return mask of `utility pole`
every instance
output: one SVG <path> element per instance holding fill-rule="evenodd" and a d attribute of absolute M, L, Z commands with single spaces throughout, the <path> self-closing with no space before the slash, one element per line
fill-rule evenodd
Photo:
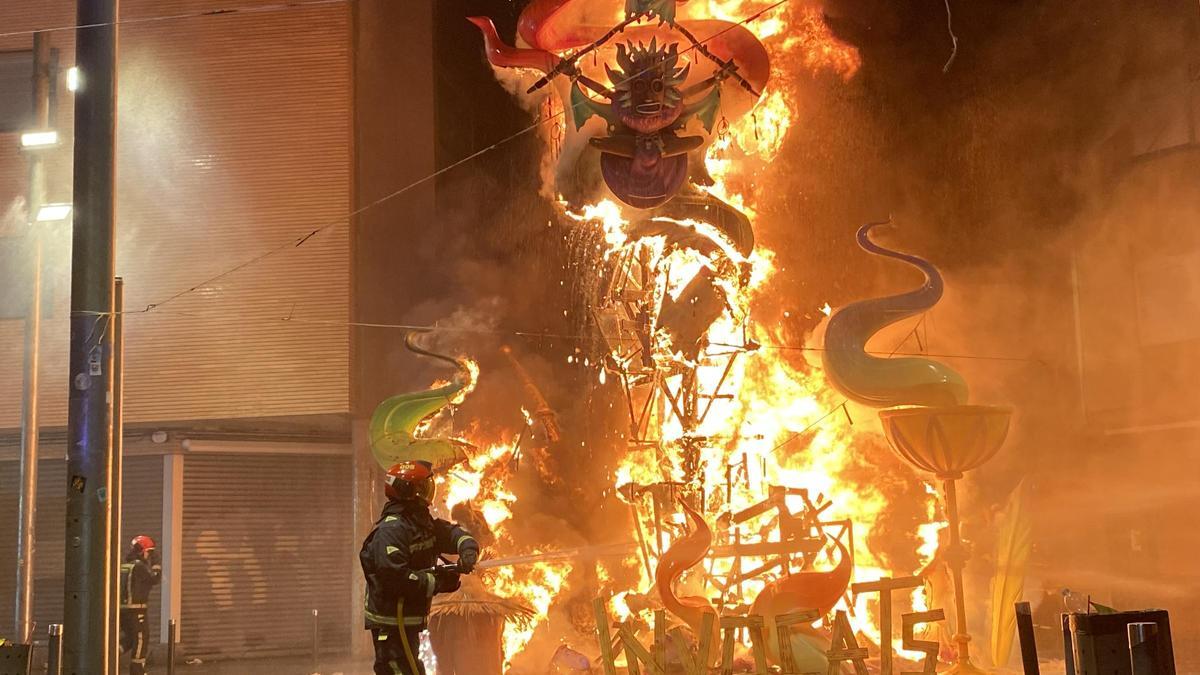
<path fill-rule="evenodd" d="M 124 330 L 124 280 L 117 276 L 114 288 L 113 343 L 114 354 L 112 375 L 113 385 L 112 411 L 113 421 L 111 479 L 111 523 L 109 557 L 110 578 L 115 582 L 108 585 L 108 600 L 110 611 L 109 662 L 110 674 L 118 675 L 120 651 L 120 599 L 119 585 L 122 547 L 121 534 L 123 495 L 123 438 Z"/>
<path fill-rule="evenodd" d="M 118 0 L 77 0 L 76 62 L 81 82 L 75 94 L 73 231 L 70 340 L 67 489 L 63 669 L 68 675 L 106 675 L 109 670 L 109 609 L 107 601 L 111 574 L 109 559 L 111 519 L 112 406 L 114 265 L 114 195 L 117 33 Z"/>
<path fill-rule="evenodd" d="M 46 188 L 44 152 L 34 151 L 29 153 L 29 188 L 28 211 L 31 225 L 27 236 L 31 253 L 31 289 L 24 327 L 24 349 L 20 476 L 20 495 L 17 546 L 17 577 L 15 611 L 16 638 L 19 643 L 31 644 L 33 635 L 33 570 L 35 555 L 35 520 L 37 492 L 39 424 L 38 419 L 39 358 L 41 310 L 42 238 L 35 217 L 45 201 Z M 51 66 L 49 33 L 38 32 L 33 35 L 33 99 L 34 129 L 40 131 L 49 129 L 50 70 Z"/>

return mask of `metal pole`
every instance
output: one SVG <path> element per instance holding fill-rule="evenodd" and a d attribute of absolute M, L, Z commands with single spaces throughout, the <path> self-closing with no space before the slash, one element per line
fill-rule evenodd
<path fill-rule="evenodd" d="M 177 629 L 177 622 L 172 618 L 168 623 L 167 667 L 167 675 L 174 675 L 175 671 L 176 659 Z"/>
<path fill-rule="evenodd" d="M 123 462 L 123 356 L 124 352 L 123 311 L 124 283 L 122 277 L 116 277 L 114 287 L 113 344 L 113 361 L 112 380 L 113 394 L 112 414 L 113 424 L 111 477 L 112 487 L 110 500 L 111 522 L 109 553 L 110 581 L 108 585 L 108 601 L 110 609 L 109 668 L 114 675 L 118 673 L 120 653 L 120 608 L 119 585 L 123 546 L 121 529 L 123 496 L 122 490 Z"/>
<path fill-rule="evenodd" d="M 29 194 L 29 212 L 34 225 L 29 235 L 32 248 L 31 292 L 25 323 L 25 341 L 21 432 L 22 446 L 20 466 L 20 495 L 17 546 L 17 582 L 15 604 L 15 623 L 18 643 L 30 644 L 33 636 L 33 574 L 35 543 L 39 426 L 38 415 L 39 359 L 41 311 L 42 240 L 35 223 L 36 215 L 45 200 L 45 170 L 42 152 L 30 152 Z M 33 77 L 34 119 L 38 130 L 45 130 L 49 125 L 49 80 L 50 52 L 49 35 L 44 32 L 34 33 L 34 73 Z"/>
<path fill-rule="evenodd" d="M 22 449 L 20 465 L 20 496 L 17 543 L 17 583 L 15 605 L 15 624 L 17 628 L 17 643 L 30 644 L 33 634 L 33 597 L 38 470 L 38 445 L 39 427 L 37 414 L 38 400 L 38 375 L 40 332 L 42 245 L 39 237 L 34 233 L 32 245 L 32 291 L 25 326 L 24 388 L 22 418 Z"/>
<path fill-rule="evenodd" d="M 319 661 L 319 611 L 316 609 L 312 609 L 312 668 L 311 672 L 315 674 L 320 672 Z"/>
<path fill-rule="evenodd" d="M 1128 623 L 1127 629 L 1131 663 L 1131 671 L 1133 675 L 1158 675 L 1161 671 L 1159 667 L 1158 652 L 1158 624 L 1151 622 Z"/>
<path fill-rule="evenodd" d="M 944 483 L 951 550 L 952 555 L 948 559 L 955 597 L 956 632 L 952 639 L 958 646 L 955 662 L 955 672 L 975 672 L 969 656 L 969 643 L 971 639 L 968 633 L 964 591 L 963 572 L 966 562 L 963 546 L 960 535 L 960 523 L 955 482 L 957 478 L 946 478 Z"/>
<path fill-rule="evenodd" d="M 111 522 L 109 505 L 112 432 L 112 338 L 114 263 L 114 190 L 117 32 L 116 25 L 118 0 L 77 0 L 76 62 L 82 80 L 75 95 L 74 196 L 70 341 L 67 491 L 63 660 L 68 675 L 107 675 L 109 660 L 108 555 Z"/>
<path fill-rule="evenodd" d="M 49 627 L 49 641 L 47 663 L 47 671 L 48 675 L 61 675 L 62 671 L 62 652 L 63 654 L 62 640 L 63 626 L 60 624 L 51 624 Z"/>

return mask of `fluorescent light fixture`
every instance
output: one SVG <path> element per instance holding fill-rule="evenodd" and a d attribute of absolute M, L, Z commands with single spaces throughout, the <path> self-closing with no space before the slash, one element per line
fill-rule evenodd
<path fill-rule="evenodd" d="M 73 92 L 77 90 L 79 86 L 80 78 L 79 68 L 75 67 L 70 67 L 67 72 L 67 86 L 68 90 Z"/>
<path fill-rule="evenodd" d="M 66 220 L 71 213 L 72 209 L 72 204 L 48 204 L 41 206 L 36 217 L 36 222 L 54 222 Z"/>
<path fill-rule="evenodd" d="M 58 136 L 56 131 L 52 130 L 28 132 L 21 134 L 21 144 L 23 148 L 38 148 L 56 145 L 58 142 Z"/>

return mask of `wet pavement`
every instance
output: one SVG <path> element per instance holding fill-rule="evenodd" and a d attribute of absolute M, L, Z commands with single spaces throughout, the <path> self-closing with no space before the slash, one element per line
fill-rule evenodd
<path fill-rule="evenodd" d="M 345 658 L 329 657 L 319 662 L 319 669 L 314 671 L 311 657 L 294 658 L 280 657 L 237 660 L 225 660 L 193 664 L 177 664 L 175 671 L 177 675 L 274 675 L 311 675 L 315 672 L 321 675 L 371 675 L 372 670 L 370 661 L 355 662 Z M 165 667 L 152 667 L 151 675 L 160 675 L 165 672 Z"/>

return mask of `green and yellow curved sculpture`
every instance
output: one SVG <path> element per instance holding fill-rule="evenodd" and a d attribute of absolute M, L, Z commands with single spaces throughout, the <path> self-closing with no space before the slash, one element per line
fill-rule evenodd
<path fill-rule="evenodd" d="M 396 395 L 385 400 L 375 409 L 369 424 L 370 447 L 377 462 L 386 469 L 402 461 L 428 461 L 437 469 L 450 466 L 466 459 L 473 446 L 462 440 L 451 438 L 416 438 L 417 428 L 425 421 L 470 390 L 474 383 L 474 376 L 466 361 L 456 359 L 423 349 L 415 343 L 416 332 L 406 336 L 405 345 L 410 351 L 454 364 L 458 372 L 449 384 L 420 392 Z"/>

